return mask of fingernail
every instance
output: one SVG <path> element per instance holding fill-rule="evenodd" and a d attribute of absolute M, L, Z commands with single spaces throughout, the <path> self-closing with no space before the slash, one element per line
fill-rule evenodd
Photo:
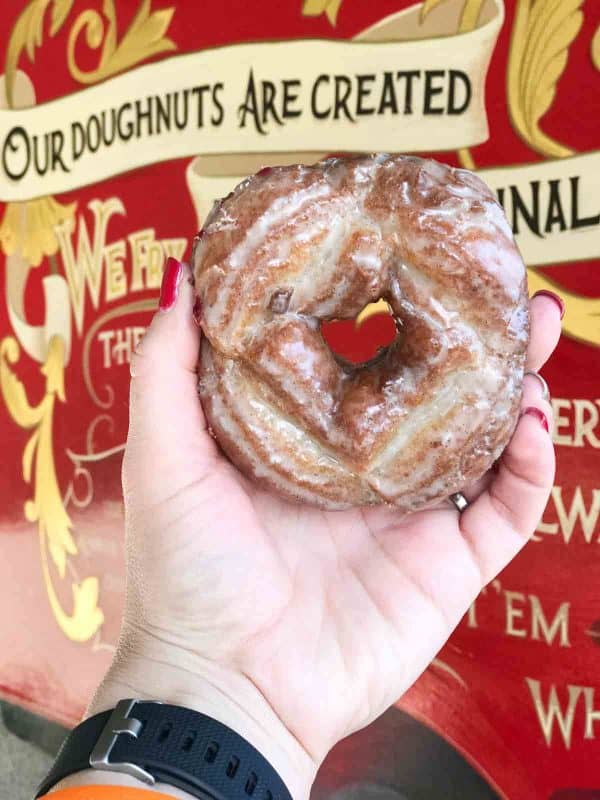
<path fill-rule="evenodd" d="M 549 290 L 539 290 L 534 294 L 532 299 L 539 296 L 543 296 L 547 297 L 551 299 L 556 303 L 560 310 L 560 319 L 562 320 L 565 314 L 566 306 L 565 308 L 565 303 L 562 298 L 553 292 Z"/>
<path fill-rule="evenodd" d="M 200 297 L 196 297 L 193 307 L 193 316 L 195 321 L 198 326 L 200 326 L 202 318 L 202 302 Z"/>
<path fill-rule="evenodd" d="M 548 420 L 546 416 L 542 410 L 536 407 L 528 407 L 523 411 L 523 415 L 530 415 L 536 418 L 539 422 L 546 432 L 549 432 L 549 425 Z"/>
<path fill-rule="evenodd" d="M 177 298 L 178 288 L 182 272 L 183 264 L 172 257 L 168 257 L 163 273 L 159 303 L 159 309 L 162 311 L 169 311 L 173 306 Z"/>

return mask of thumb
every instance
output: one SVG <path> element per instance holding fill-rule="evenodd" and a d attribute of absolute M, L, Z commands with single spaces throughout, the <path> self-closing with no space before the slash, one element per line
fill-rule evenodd
<path fill-rule="evenodd" d="M 207 471 L 216 454 L 214 443 L 209 435 L 197 392 L 197 369 L 201 332 L 194 319 L 194 294 L 190 269 L 188 265 L 169 257 L 164 271 L 158 310 L 132 358 L 131 365 L 130 410 L 129 430 L 123 466 L 123 483 L 126 502 L 147 507 L 161 503 Z"/>

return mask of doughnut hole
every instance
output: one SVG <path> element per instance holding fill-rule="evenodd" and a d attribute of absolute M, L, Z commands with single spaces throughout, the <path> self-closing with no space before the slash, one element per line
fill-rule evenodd
<path fill-rule="evenodd" d="M 325 321 L 321 323 L 321 332 L 328 346 L 335 355 L 354 364 L 361 364 L 373 358 L 382 350 L 390 346 L 398 336 L 398 330 L 401 323 L 393 315 L 389 305 L 383 299 L 373 303 L 367 304 L 355 319 Z"/>

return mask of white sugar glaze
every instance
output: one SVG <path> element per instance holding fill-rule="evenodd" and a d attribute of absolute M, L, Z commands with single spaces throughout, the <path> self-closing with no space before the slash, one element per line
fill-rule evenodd
<path fill-rule="evenodd" d="M 200 394 L 211 428 L 234 463 L 260 483 L 292 499 L 329 508 L 387 502 L 409 511 L 434 503 L 481 476 L 501 453 L 513 431 L 519 404 L 528 334 L 526 272 L 501 207 L 485 184 L 474 174 L 418 158 L 381 155 L 324 161 L 312 167 L 276 167 L 245 180 L 228 198 L 215 206 L 195 244 L 193 258 L 196 287 L 203 308 Z M 401 336 L 377 361 L 354 368 L 338 362 L 319 332 L 322 319 L 353 318 L 368 302 L 385 297 L 402 326 Z"/>

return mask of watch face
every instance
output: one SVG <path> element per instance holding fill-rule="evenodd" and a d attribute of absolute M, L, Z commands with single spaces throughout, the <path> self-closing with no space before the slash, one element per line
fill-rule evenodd
<path fill-rule="evenodd" d="M 432 730 L 396 708 L 391 708 L 371 725 L 344 740 L 331 753 L 319 771 L 310 800 L 499 800 L 498 795 L 465 759 L 447 742 Z"/>

